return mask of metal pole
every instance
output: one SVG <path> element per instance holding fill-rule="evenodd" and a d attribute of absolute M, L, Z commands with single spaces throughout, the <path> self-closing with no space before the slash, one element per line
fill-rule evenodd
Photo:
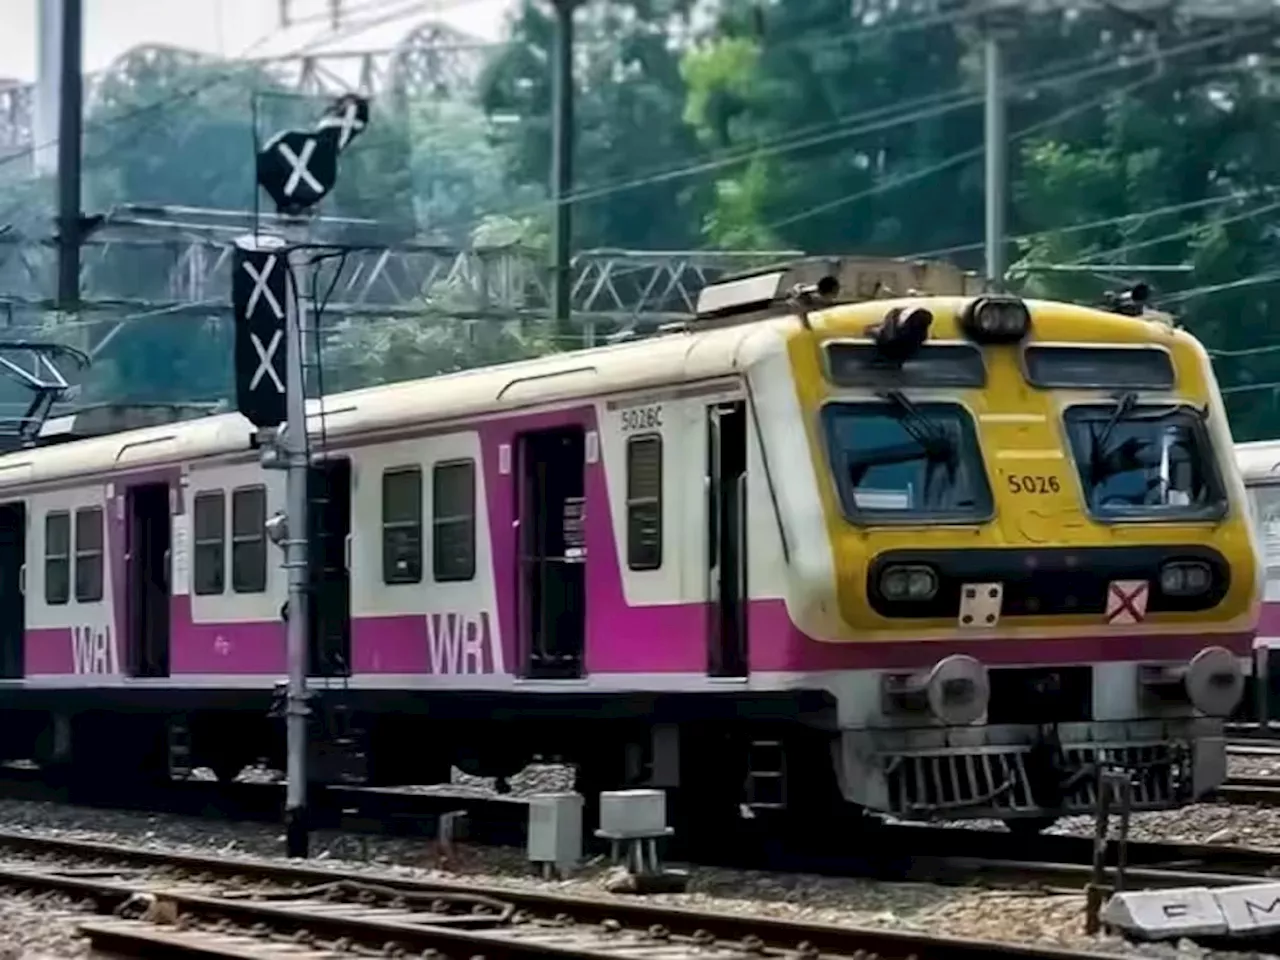
<path fill-rule="evenodd" d="M 552 74 L 552 116 L 551 193 L 554 210 L 552 245 L 552 313 L 557 333 L 561 337 L 570 336 L 571 286 L 570 264 L 572 243 L 571 203 L 569 199 L 573 182 L 573 137 L 574 115 L 573 60 L 573 15 L 577 0 L 554 0 L 556 21 Z"/>
<path fill-rule="evenodd" d="M 996 26 L 988 26 L 985 44 L 985 109 L 984 122 L 985 144 L 985 245 L 986 279 L 990 290 L 1003 289 L 1005 270 L 1005 235 L 1007 150 L 1005 107 L 1002 71 L 1002 52 Z"/>
<path fill-rule="evenodd" d="M 82 76 L 82 0 L 62 0 L 60 68 L 60 90 L 58 146 L 58 277 L 57 300 L 60 310 L 76 310 L 80 296 L 81 192 Z"/>
<path fill-rule="evenodd" d="M 307 683 L 308 635 L 308 511 L 307 480 L 309 467 L 304 368 L 306 305 L 302 296 L 305 254 L 295 249 L 289 252 L 290 291 L 286 311 L 286 411 L 285 452 L 287 459 L 287 532 L 285 555 L 288 585 L 287 655 L 289 672 L 286 718 L 287 747 L 286 856 L 302 858 L 308 857 L 309 829 L 307 806 L 307 742 L 309 717 Z"/>

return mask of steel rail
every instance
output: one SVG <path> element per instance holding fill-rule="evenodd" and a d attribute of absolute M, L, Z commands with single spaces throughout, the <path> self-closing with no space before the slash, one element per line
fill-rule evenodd
<path fill-rule="evenodd" d="M 99 910 L 117 910 L 143 897 L 161 924 L 134 920 L 86 921 L 80 929 L 96 949 L 122 956 L 263 956 L 246 951 L 253 941 L 293 937 L 299 948 L 327 938 L 334 949 L 355 944 L 381 949 L 388 956 L 423 951 L 500 960 L 681 960 L 719 956 L 739 960 L 761 960 L 880 957 L 925 960 L 1096 960 L 1101 954 L 1058 948 L 933 936 L 925 934 L 704 911 L 621 899 L 596 899 L 493 885 L 402 882 L 392 889 L 386 877 L 327 872 L 326 882 L 307 890 L 257 891 L 217 896 L 206 880 L 183 885 L 168 878 L 131 878 L 35 865 L 0 865 L 0 885 L 52 892 L 93 901 Z M 451 915 L 433 904 L 425 909 L 408 903 L 414 892 L 423 901 L 444 886 L 457 898 L 468 898 L 494 906 L 523 905 L 519 913 Z M 326 886 L 392 894 L 386 905 L 374 905 L 367 896 L 348 903 L 321 896 Z M 188 867 L 190 858 L 147 850 L 153 866 Z M 244 879 L 266 880 L 281 877 L 278 864 L 259 873 L 242 863 Z"/>

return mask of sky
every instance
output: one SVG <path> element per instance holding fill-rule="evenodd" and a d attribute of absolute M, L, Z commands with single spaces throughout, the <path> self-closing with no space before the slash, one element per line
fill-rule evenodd
<path fill-rule="evenodd" d="M 225 56 L 286 54 L 307 46 L 310 50 L 374 50 L 390 48 L 416 25 L 425 21 L 440 21 L 487 41 L 500 37 L 505 15 L 514 0 L 342 0 L 350 25 L 334 40 L 328 32 L 328 0 L 288 0 L 295 27 L 280 29 L 280 0 L 84 0 L 84 67 L 88 73 L 102 70 L 131 48 L 141 44 L 172 45 Z M 0 0 L 0 78 L 34 81 L 37 67 L 37 4 L 48 0 Z"/>

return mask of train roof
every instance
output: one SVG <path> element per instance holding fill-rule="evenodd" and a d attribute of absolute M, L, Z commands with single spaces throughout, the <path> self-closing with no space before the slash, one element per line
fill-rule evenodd
<path fill-rule="evenodd" d="M 1245 482 L 1259 482 L 1271 479 L 1280 484 L 1280 440 L 1263 440 L 1236 444 L 1235 451 L 1237 464 Z"/>
<path fill-rule="evenodd" d="M 737 370 L 739 347 L 750 337 L 764 329 L 788 323 L 782 320 L 696 332 L 679 332 L 646 339 L 328 395 L 324 400 L 326 436 L 336 439 L 353 434 L 374 434 L 415 424 L 444 422 L 533 406 L 731 376 Z M 0 456 L 0 488 L 26 485 L 248 452 L 254 428 L 240 413 L 226 413 L 18 451 Z M 320 400 L 311 400 L 307 404 L 311 430 L 319 431 Z"/>
<path fill-rule="evenodd" d="M 324 399 L 326 435 L 336 441 L 354 434 L 373 435 L 423 423 L 443 423 L 539 405 L 546 405 L 734 376 L 741 367 L 743 346 L 756 335 L 796 328 L 796 314 L 782 310 L 770 316 L 725 326 L 700 327 L 696 322 L 649 338 L 330 395 Z M 119 471 L 249 453 L 254 429 L 239 413 L 224 413 L 18 451 L 0 456 L 0 489 L 115 473 Z M 1051 335 L 1053 340 L 1082 339 L 1167 341 L 1184 335 L 1157 323 L 1063 303 L 1027 300 L 1033 312 L 1044 306 L 1066 309 L 1053 325 L 1074 336 Z M 945 316 L 961 309 L 970 295 L 876 300 L 828 307 L 813 311 L 824 335 L 855 335 L 874 311 L 879 316 L 896 305 L 926 303 Z M 309 427 L 318 432 L 320 400 L 308 402 Z M 948 316 L 937 332 L 949 337 L 955 322 Z"/>

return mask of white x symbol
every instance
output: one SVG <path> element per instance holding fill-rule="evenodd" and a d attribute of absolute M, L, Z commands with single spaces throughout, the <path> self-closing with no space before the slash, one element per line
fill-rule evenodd
<path fill-rule="evenodd" d="M 340 129 L 338 144 L 338 150 L 345 149 L 355 134 L 364 128 L 364 123 L 358 119 L 358 103 L 353 100 L 348 100 L 344 103 L 342 115 L 327 115 L 322 118 L 319 128 L 324 129 L 336 127 Z"/>
<path fill-rule="evenodd" d="M 308 165 L 316 149 L 317 143 L 315 139 L 308 138 L 304 142 L 300 156 L 294 152 L 288 144 L 283 142 L 277 144 L 277 148 L 286 161 L 291 165 L 292 171 L 284 187 L 285 196 L 293 196 L 301 181 L 305 180 L 308 186 L 317 194 L 324 194 L 324 188 L 309 170 Z"/>
<path fill-rule="evenodd" d="M 254 287 L 247 302 L 245 314 L 247 318 L 252 316 L 260 297 L 265 297 L 276 319 L 283 319 L 284 311 L 267 284 L 278 259 L 274 254 L 267 257 L 261 273 L 257 272 L 250 261 L 244 261 L 242 265 L 244 269 L 254 281 Z"/>
<path fill-rule="evenodd" d="M 264 348 L 260 339 L 256 333 L 250 333 L 250 339 L 260 359 L 260 363 L 250 382 L 249 389 L 254 391 L 264 376 L 270 376 L 278 393 L 285 394 L 285 387 L 272 364 L 272 359 L 282 340 L 283 332 L 277 328 L 274 332 L 268 345 Z"/>

